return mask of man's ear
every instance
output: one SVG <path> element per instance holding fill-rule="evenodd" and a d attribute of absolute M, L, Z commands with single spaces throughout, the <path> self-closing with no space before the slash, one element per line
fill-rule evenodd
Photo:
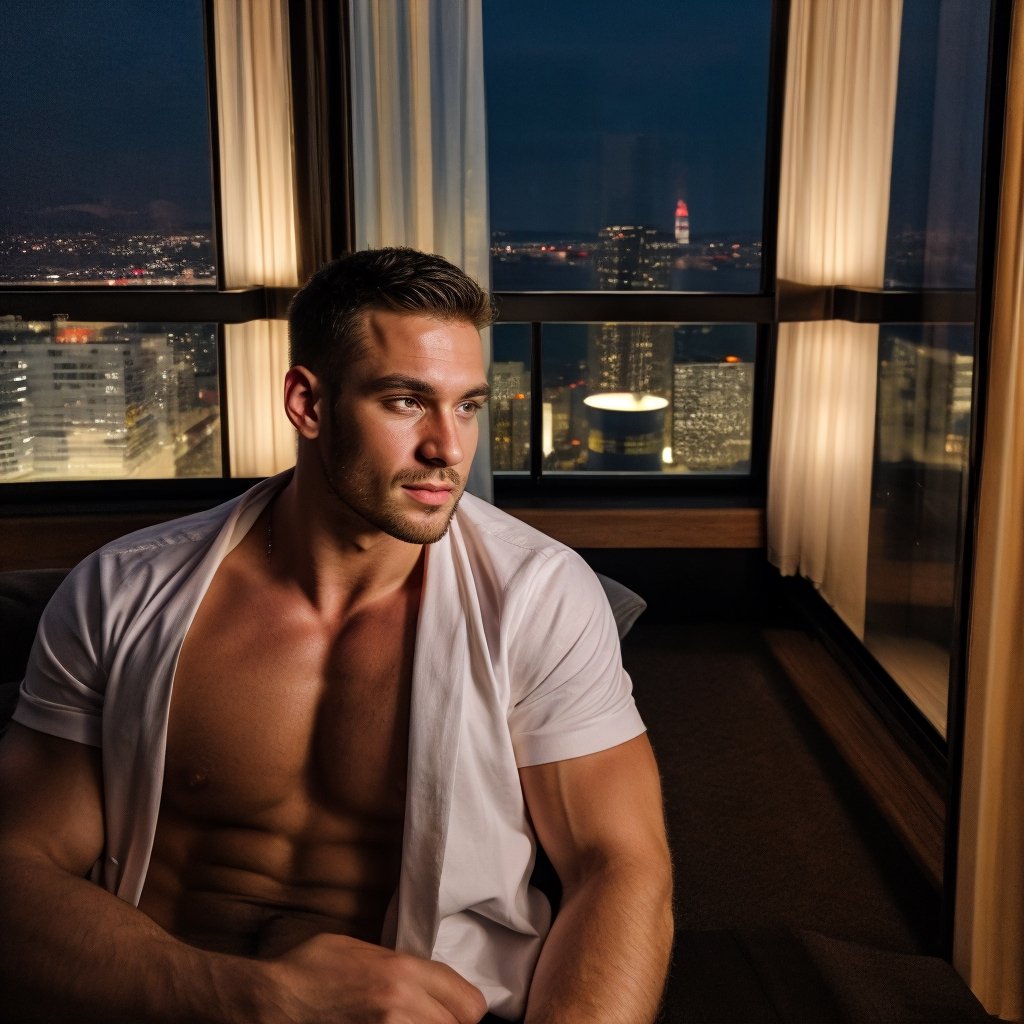
<path fill-rule="evenodd" d="M 284 379 L 284 405 L 286 415 L 301 437 L 312 440 L 318 437 L 321 429 L 325 398 L 320 382 L 314 374 L 303 366 L 293 366 L 288 371 Z"/>

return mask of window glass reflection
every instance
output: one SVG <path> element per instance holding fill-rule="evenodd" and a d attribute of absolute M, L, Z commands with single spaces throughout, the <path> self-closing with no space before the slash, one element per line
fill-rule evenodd
<path fill-rule="evenodd" d="M 220 476 L 221 452 L 216 326 L 212 324 L 111 324 L 6 320 L 0 322 L 0 482 Z"/>
<path fill-rule="evenodd" d="M 969 442 L 973 364 L 973 329 L 969 326 L 898 326 L 884 326 L 880 331 L 876 444 L 869 542 L 865 644 L 940 733 L 945 734 L 950 651 L 952 646 L 955 567 L 962 526 L 961 496 Z"/>

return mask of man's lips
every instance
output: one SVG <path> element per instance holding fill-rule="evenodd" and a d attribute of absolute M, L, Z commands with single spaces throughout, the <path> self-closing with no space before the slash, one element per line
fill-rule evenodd
<path fill-rule="evenodd" d="M 401 488 L 417 501 L 423 504 L 435 506 L 445 504 L 450 498 L 453 488 L 447 486 L 422 483 L 422 484 L 404 484 Z"/>

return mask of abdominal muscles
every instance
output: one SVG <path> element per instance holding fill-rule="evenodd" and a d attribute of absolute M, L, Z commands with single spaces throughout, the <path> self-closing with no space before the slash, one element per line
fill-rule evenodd
<path fill-rule="evenodd" d="M 380 943 L 385 914 L 396 890 L 400 866 L 401 822 L 321 816 L 317 829 L 294 835 L 252 827 L 200 826 L 180 820 L 164 808 L 139 908 L 180 940 L 205 949 L 251 957 L 275 957 L 320 932 L 343 934 L 369 942 Z"/>

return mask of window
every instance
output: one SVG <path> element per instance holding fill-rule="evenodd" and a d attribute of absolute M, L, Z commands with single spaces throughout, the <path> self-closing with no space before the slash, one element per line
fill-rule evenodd
<path fill-rule="evenodd" d="M 0 321 L 0 482 L 221 476 L 220 401 L 216 326 L 212 324 L 117 324 Z"/>
<path fill-rule="evenodd" d="M 203 11 L 200 0 L 156 7 L 125 2 L 81 2 L 72 5 L 21 0 L 5 5 L 2 131 L 16 141 L 0 166 L 0 189 L 5 197 L 3 229 L 0 233 L 0 285 L 15 290 L 14 313 L 0 318 L 0 482 L 9 483 L 99 479 L 118 480 L 220 476 L 222 472 L 218 327 L 214 322 L 160 323 L 154 305 L 134 308 L 151 322 L 112 322 L 121 292 L 214 289 L 216 285 Z M 82 295 L 97 287 L 110 290 L 90 300 L 100 320 L 74 321 L 59 312 L 72 289 Z M 37 319 L 40 304 L 48 318 Z"/>
<path fill-rule="evenodd" d="M 958 563 L 965 522 L 962 504 L 970 443 L 975 346 L 972 322 L 944 323 L 941 310 L 927 323 L 882 324 L 879 341 L 876 428 L 868 554 L 864 644 L 938 733 L 945 737 L 951 657 L 959 638 L 955 615 Z M 942 289 L 973 289 L 975 282 L 990 4 L 964 0 L 904 0 L 885 287 L 920 290 L 925 310 Z M 967 296 L 965 321 L 975 315 L 972 295 Z"/>
<path fill-rule="evenodd" d="M 578 8 L 532 2 L 486 4 L 484 18 L 492 243 L 492 285 L 498 293 L 570 292 L 576 297 L 556 311 L 521 297 L 515 308 L 537 324 L 542 355 L 536 362 L 525 324 L 502 324 L 495 330 L 495 471 L 589 475 L 627 473 L 682 477 L 707 474 L 751 474 L 757 343 L 756 324 L 732 321 L 760 317 L 741 299 L 761 292 L 772 3 L 762 0 L 727 5 L 669 4 L 644 0 L 624 13 L 620 4 L 601 2 Z M 596 306 L 593 293 L 656 292 L 684 293 L 654 321 L 649 307 Z M 740 300 L 710 324 L 685 293 L 728 293 Z M 532 407 L 533 434 L 523 433 Z M 541 394 L 531 407 L 531 383 Z"/>
<path fill-rule="evenodd" d="M 499 291 L 611 289 L 752 292 L 760 290 L 767 92 L 772 4 L 763 0 L 718 5 L 641 0 L 624 9 L 620 3 L 598 2 L 580 6 L 500 0 L 485 5 L 485 43 L 493 268 L 493 286 Z"/>
<path fill-rule="evenodd" d="M 950 653 L 955 642 L 954 605 L 959 537 L 962 526 L 961 502 L 969 448 L 973 365 L 973 329 L 968 325 L 885 325 L 880 338 L 877 429 L 870 528 L 865 643 L 939 732 L 945 734 Z"/>
<path fill-rule="evenodd" d="M 545 473 L 746 473 L 750 471 L 756 330 L 752 325 L 633 323 L 568 324 L 551 322 L 542 326 L 542 371 L 541 428 L 542 464 Z M 528 324 L 500 324 L 495 327 L 492 372 L 492 460 L 495 471 L 529 471 L 532 356 Z"/>

